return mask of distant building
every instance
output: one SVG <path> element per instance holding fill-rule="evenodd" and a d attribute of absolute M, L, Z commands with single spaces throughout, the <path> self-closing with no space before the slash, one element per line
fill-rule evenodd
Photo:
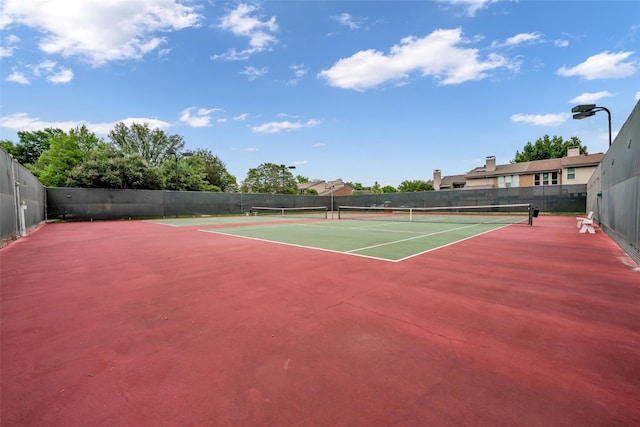
<path fill-rule="evenodd" d="M 298 184 L 297 188 L 299 193 L 303 194 L 312 189 L 316 191 L 321 196 L 327 196 L 331 195 L 338 196 L 353 195 L 353 189 L 342 181 L 342 179 L 336 179 L 338 180 L 331 181 L 317 180 L 304 183 Z"/>
<path fill-rule="evenodd" d="M 474 189 L 524 187 L 565 184 L 586 184 L 604 156 L 604 153 L 580 155 L 579 147 L 570 147 L 566 157 L 561 158 L 497 165 L 495 156 L 486 157 L 486 165 L 474 169 L 463 175 L 446 176 L 442 177 L 439 169 L 434 170 L 434 190 L 445 190 L 459 188 Z"/>

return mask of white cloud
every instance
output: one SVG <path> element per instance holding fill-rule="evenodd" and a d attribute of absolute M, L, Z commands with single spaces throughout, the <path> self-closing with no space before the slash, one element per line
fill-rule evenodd
<path fill-rule="evenodd" d="M 506 45 L 510 46 L 514 46 L 519 45 L 526 43 L 530 43 L 538 41 L 541 39 L 542 35 L 538 33 L 521 33 L 506 39 Z"/>
<path fill-rule="evenodd" d="M 245 152 L 257 152 L 258 150 L 258 149 L 254 147 L 250 147 L 243 150 Z"/>
<path fill-rule="evenodd" d="M 16 83 L 23 84 L 29 84 L 33 79 L 37 79 L 44 76 L 46 80 L 54 84 L 63 84 L 68 83 L 73 79 L 74 75 L 70 69 L 60 66 L 55 61 L 46 60 L 34 65 L 31 64 L 24 66 L 24 70 L 14 69 L 11 75 L 8 76 L 6 80 Z"/>
<path fill-rule="evenodd" d="M 322 143 L 315 143 L 317 144 L 313 144 L 312 147 L 316 148 L 320 148 L 326 146 L 326 144 Z"/>
<path fill-rule="evenodd" d="M 640 101 L 640 91 L 638 91 L 637 93 L 636 91 L 635 98 L 638 101 Z"/>
<path fill-rule="evenodd" d="M 107 135 L 114 127 L 116 123 L 121 122 L 128 126 L 134 123 L 140 124 L 145 123 L 149 124 L 150 128 L 154 128 L 165 129 L 170 127 L 169 123 L 157 119 L 149 118 L 126 118 L 115 122 L 101 123 L 91 123 L 83 121 L 46 121 L 36 117 L 31 117 L 26 113 L 15 113 L 9 115 L 0 117 L 0 127 L 11 129 L 17 131 L 32 131 L 43 130 L 47 128 L 58 128 L 67 131 L 78 127 L 84 125 L 91 131 L 99 135 Z"/>
<path fill-rule="evenodd" d="M 201 16 L 195 12 L 195 8 L 174 0 L 128 1 L 83 0 L 74 2 L 70 5 L 68 0 L 5 0 L 0 21 L 0 29 L 10 24 L 18 24 L 34 28 L 43 34 L 39 44 L 40 49 L 46 53 L 67 56 L 79 56 L 96 67 L 115 60 L 137 59 L 154 50 L 167 41 L 155 34 L 160 32 L 174 31 L 189 27 L 197 26 Z"/>
<path fill-rule="evenodd" d="M 20 84 L 26 85 L 30 84 L 30 80 L 26 77 L 24 73 L 17 71 L 13 71 L 6 79 L 7 81 Z"/>
<path fill-rule="evenodd" d="M 211 113 L 215 112 L 224 111 L 218 108 L 210 109 L 192 107 L 188 107 L 181 113 L 180 117 L 180 121 L 190 126 L 195 127 L 206 127 L 210 125 L 211 121 Z"/>
<path fill-rule="evenodd" d="M 358 52 L 350 57 L 341 59 L 329 69 L 321 71 L 317 77 L 326 79 L 329 85 L 361 91 L 375 87 L 386 82 L 406 79 L 411 72 L 419 72 L 424 76 L 432 76 L 444 85 L 461 83 L 471 80 L 478 80 L 488 77 L 490 71 L 499 68 L 509 68 L 514 66 L 505 58 L 496 54 L 489 54 L 486 60 L 480 60 L 476 49 L 463 48 L 458 45 L 467 43 L 462 37 L 462 32 L 459 28 L 450 30 L 436 30 L 424 38 L 408 37 L 401 40 L 400 44 L 392 47 L 388 55 L 372 49 Z"/>
<path fill-rule="evenodd" d="M 515 114 L 510 117 L 511 121 L 518 123 L 522 123 L 529 124 L 537 126 L 558 126 L 565 122 L 570 115 L 566 113 L 560 113 L 558 114 L 539 114 L 535 115 L 519 114 Z"/>
<path fill-rule="evenodd" d="M 255 67 L 251 66 L 246 66 L 243 71 L 239 72 L 239 74 L 242 74 L 247 76 L 250 81 L 256 80 L 257 78 L 262 76 L 268 72 L 268 68 L 266 67 L 259 69 Z"/>
<path fill-rule="evenodd" d="M 591 93 L 585 92 L 569 101 L 570 103 L 575 104 L 588 104 L 595 103 L 602 98 L 614 96 L 610 92 L 606 91 L 601 91 L 599 92 Z"/>
<path fill-rule="evenodd" d="M 474 16 L 478 10 L 482 9 L 486 7 L 490 4 L 495 2 L 498 0 L 438 0 L 438 2 L 450 4 L 456 6 L 462 6 L 466 8 L 466 11 L 469 16 Z"/>
<path fill-rule="evenodd" d="M 363 18 L 354 18 L 348 13 L 342 13 L 337 16 L 330 17 L 335 20 L 341 24 L 353 30 L 360 28 L 365 19 Z"/>
<path fill-rule="evenodd" d="M 569 46 L 569 41 L 567 40 L 559 39 L 554 41 L 554 45 L 558 47 L 565 47 Z"/>
<path fill-rule="evenodd" d="M 247 119 L 248 115 L 248 113 L 244 113 L 233 117 L 232 119 L 236 121 L 243 121 Z"/>
<path fill-rule="evenodd" d="M 4 46 L 0 46 L 0 58 L 12 56 L 14 51 L 19 48 L 16 45 L 20 42 L 20 38 L 12 34 L 10 34 L 4 38 L 3 42 Z"/>
<path fill-rule="evenodd" d="M 59 128 L 65 131 L 81 126 L 85 122 L 77 121 L 44 121 L 38 118 L 31 117 L 26 113 L 16 113 L 0 117 L 0 126 L 18 131 L 24 130 L 25 131 L 32 131 L 43 130 L 46 128 Z"/>
<path fill-rule="evenodd" d="M 293 65 L 289 67 L 294 71 L 294 78 L 293 78 L 289 80 L 289 84 L 295 85 L 308 73 L 309 69 L 304 67 L 303 63 L 298 65 Z"/>
<path fill-rule="evenodd" d="M 73 72 L 69 69 L 63 68 L 58 71 L 54 73 L 47 77 L 47 80 L 55 84 L 62 84 L 70 82 L 73 78 Z"/>
<path fill-rule="evenodd" d="M 276 23 L 276 18 L 272 17 L 266 21 L 262 21 L 257 17 L 252 14 L 260 9 L 253 5 L 241 3 L 234 9 L 221 18 L 219 27 L 224 30 L 230 31 L 234 35 L 247 38 L 249 39 L 249 48 L 239 51 L 232 49 L 223 54 L 212 55 L 212 59 L 235 60 L 244 60 L 254 53 L 270 50 L 272 45 L 278 42 L 278 39 L 272 34 L 278 31 L 279 27 Z"/>
<path fill-rule="evenodd" d="M 317 126 L 320 122 L 316 120 L 309 120 L 306 122 L 292 122 L 288 121 L 274 122 L 269 122 L 252 128 L 253 133 L 277 133 L 283 131 L 287 131 Z"/>
<path fill-rule="evenodd" d="M 636 60 L 626 61 L 634 52 L 626 52 L 610 53 L 607 51 L 591 56 L 586 61 L 571 68 L 561 67 L 556 73 L 565 77 L 579 76 L 587 80 L 613 78 L 621 78 L 630 76 L 636 73 L 638 65 Z"/>

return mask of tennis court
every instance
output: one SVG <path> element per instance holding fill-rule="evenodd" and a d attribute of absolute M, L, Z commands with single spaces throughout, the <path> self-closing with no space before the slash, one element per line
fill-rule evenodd
<path fill-rule="evenodd" d="M 201 231 L 294 246 L 302 248 L 322 250 L 389 261 L 399 262 L 430 251 L 451 245 L 506 226 L 517 226 L 522 228 L 522 232 L 531 232 L 523 225 L 530 225 L 529 205 L 508 205 L 508 212 L 502 214 L 499 210 L 506 207 L 489 207 L 496 212 L 486 214 L 487 207 L 474 207 L 471 215 L 464 208 L 426 209 L 396 208 L 392 209 L 365 207 L 343 207 L 337 212 L 327 212 L 326 208 L 275 208 L 253 207 L 251 216 L 202 218 L 153 221 L 158 223 L 173 226 L 202 226 Z M 482 208 L 482 215 L 476 211 Z"/>
<path fill-rule="evenodd" d="M 579 234 L 573 217 L 543 216 L 528 224 L 461 224 L 407 220 L 407 212 L 368 212 L 375 217 L 344 220 L 265 214 L 148 221 L 102 221 L 51 223 L 0 251 L 0 413 L 2 425 L 134 426 L 304 426 L 512 426 L 516 425 L 563 426 L 640 425 L 640 269 L 605 233 Z M 393 247 L 403 256 L 353 250 L 375 244 Z M 424 242 L 457 232 L 461 240 L 447 238 L 437 250 L 427 250 Z M 409 249 L 403 238 L 421 246 Z M 495 213 L 486 220 L 496 222 Z"/>

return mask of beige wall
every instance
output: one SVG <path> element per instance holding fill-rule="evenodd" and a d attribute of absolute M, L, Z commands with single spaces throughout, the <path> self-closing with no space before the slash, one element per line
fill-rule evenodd
<path fill-rule="evenodd" d="M 562 172 L 562 177 L 561 184 L 587 184 L 594 172 L 597 168 L 595 165 L 591 167 L 575 167 L 575 179 L 567 179 L 568 172 L 568 168 L 564 168 Z"/>
<path fill-rule="evenodd" d="M 481 178 L 479 179 L 471 179 L 466 181 L 465 188 L 484 187 L 484 188 L 489 187 L 493 188 L 497 187 L 497 179 L 495 178 Z"/>

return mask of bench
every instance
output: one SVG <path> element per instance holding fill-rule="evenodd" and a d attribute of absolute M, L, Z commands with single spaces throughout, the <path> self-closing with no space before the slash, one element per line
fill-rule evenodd
<path fill-rule="evenodd" d="M 580 230 L 579 233 L 584 233 L 595 234 L 595 229 L 593 225 L 593 211 L 590 211 L 586 217 L 576 217 L 577 222 L 577 226 Z"/>

